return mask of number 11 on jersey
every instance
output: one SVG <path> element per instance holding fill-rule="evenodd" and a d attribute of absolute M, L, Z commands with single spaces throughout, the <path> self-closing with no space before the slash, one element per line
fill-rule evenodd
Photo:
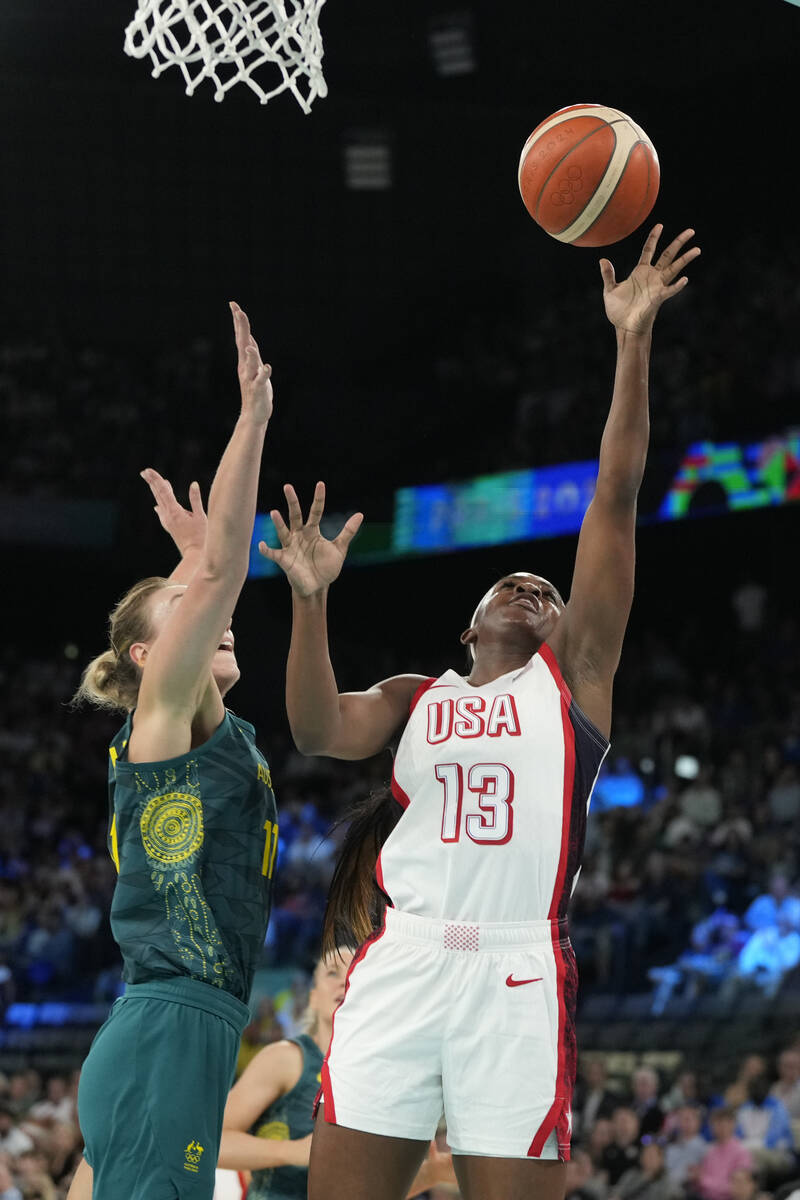
<path fill-rule="evenodd" d="M 514 775 L 508 766 L 499 763 L 475 764 L 468 770 L 465 787 L 464 770 L 459 763 L 446 763 L 435 766 L 435 776 L 442 785 L 444 792 L 441 838 L 442 842 L 458 842 L 463 829 L 474 843 L 486 845 L 499 845 L 507 843 L 512 837 L 513 821 Z"/>
<path fill-rule="evenodd" d="M 278 823 L 268 820 L 265 822 L 264 829 L 266 834 L 262 867 L 262 875 L 270 879 L 272 878 L 274 870 L 278 847 Z"/>

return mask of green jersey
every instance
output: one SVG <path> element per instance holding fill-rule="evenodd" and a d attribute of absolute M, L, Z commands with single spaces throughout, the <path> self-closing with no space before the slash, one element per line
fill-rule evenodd
<path fill-rule="evenodd" d="M 222 723 L 205 743 L 180 756 L 160 762 L 130 763 L 125 753 L 131 730 L 131 715 L 110 746 L 109 787 L 110 817 L 108 845 L 119 874 L 111 906 L 111 927 L 124 959 L 123 980 L 132 984 L 185 975 L 224 990 L 246 1004 L 267 928 L 278 839 L 277 813 L 269 766 L 256 746 L 253 727 L 227 711 Z"/>
<path fill-rule="evenodd" d="M 301 1049 L 303 1057 L 302 1072 L 296 1085 L 264 1111 L 249 1132 L 256 1136 L 276 1140 L 300 1139 L 313 1131 L 313 1106 L 320 1084 L 320 1075 L 324 1054 L 309 1035 L 301 1035 L 291 1040 Z M 307 1198 L 308 1172 L 306 1168 L 284 1166 L 254 1172 L 247 1194 L 247 1200 L 298 1200 Z"/>

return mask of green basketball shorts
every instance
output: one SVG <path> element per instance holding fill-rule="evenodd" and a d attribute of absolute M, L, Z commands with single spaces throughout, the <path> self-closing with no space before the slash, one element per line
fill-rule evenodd
<path fill-rule="evenodd" d="M 85 1143 L 85 1156 L 93 1171 L 93 1200 L 212 1200 L 224 1108 L 233 1079 L 242 1031 L 250 1018 L 247 1007 L 234 997 L 200 981 L 177 977 L 128 986 L 125 995 L 114 1003 L 110 1015 L 97 1034 L 82 1069 L 78 1095 L 79 1120 Z"/>

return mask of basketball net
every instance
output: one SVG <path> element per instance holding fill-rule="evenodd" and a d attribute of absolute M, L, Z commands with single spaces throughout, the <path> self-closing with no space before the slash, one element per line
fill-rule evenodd
<path fill-rule="evenodd" d="M 231 87 L 242 82 L 254 91 L 263 105 L 284 90 L 290 91 L 306 114 L 316 96 L 326 97 L 327 88 L 322 71 L 323 46 L 319 28 L 319 11 L 326 0 L 138 0 L 137 12 L 125 31 L 124 53 L 137 59 L 149 56 L 153 64 L 152 76 L 157 77 L 171 66 L 179 66 L 186 83 L 186 94 L 190 96 L 204 79 L 210 79 L 215 87 L 214 99 L 221 102 Z M 258 72 L 262 82 L 253 77 Z"/>

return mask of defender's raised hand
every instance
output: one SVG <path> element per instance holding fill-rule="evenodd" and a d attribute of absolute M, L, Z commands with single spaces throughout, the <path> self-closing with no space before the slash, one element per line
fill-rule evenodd
<path fill-rule="evenodd" d="M 658 241 L 663 231 L 663 225 L 659 224 L 653 228 L 646 241 L 639 261 L 628 279 L 617 284 L 613 266 L 607 258 L 600 259 L 600 266 L 604 287 L 604 301 L 607 316 L 617 329 L 637 334 L 649 333 L 662 302 L 683 290 L 689 279 L 679 273 L 702 252 L 696 246 L 683 253 L 679 253 L 687 242 L 694 236 L 694 229 L 688 229 L 679 234 L 661 253 L 654 264 L 653 259 Z"/>
<path fill-rule="evenodd" d="M 332 541 L 321 535 L 320 524 L 325 504 L 325 484 L 318 481 L 307 519 L 304 523 L 299 500 L 291 484 L 283 486 L 288 508 L 289 523 L 288 527 L 278 510 L 272 510 L 270 515 L 281 545 L 280 549 L 269 548 L 264 541 L 259 543 L 259 550 L 262 555 L 274 562 L 284 571 L 292 588 L 298 595 L 306 597 L 322 590 L 338 577 L 351 542 L 363 520 L 363 514 L 357 513 L 348 518 L 339 534 Z"/>
<path fill-rule="evenodd" d="M 186 557 L 189 553 L 202 551 L 206 540 L 207 519 L 202 500 L 200 488 L 197 482 L 191 483 L 189 489 L 189 509 L 184 508 L 176 499 L 171 483 L 152 468 L 147 468 L 139 473 L 150 488 L 155 502 L 155 511 L 161 525 L 170 536 L 182 557 Z"/>
<path fill-rule="evenodd" d="M 233 318 L 235 338 L 238 352 L 238 371 L 242 400 L 242 410 L 257 421 L 267 422 L 272 415 L 273 407 L 273 394 L 271 382 L 271 366 L 262 362 L 258 345 L 252 334 L 248 318 L 246 314 L 235 301 L 230 301 L 230 307 Z"/>

